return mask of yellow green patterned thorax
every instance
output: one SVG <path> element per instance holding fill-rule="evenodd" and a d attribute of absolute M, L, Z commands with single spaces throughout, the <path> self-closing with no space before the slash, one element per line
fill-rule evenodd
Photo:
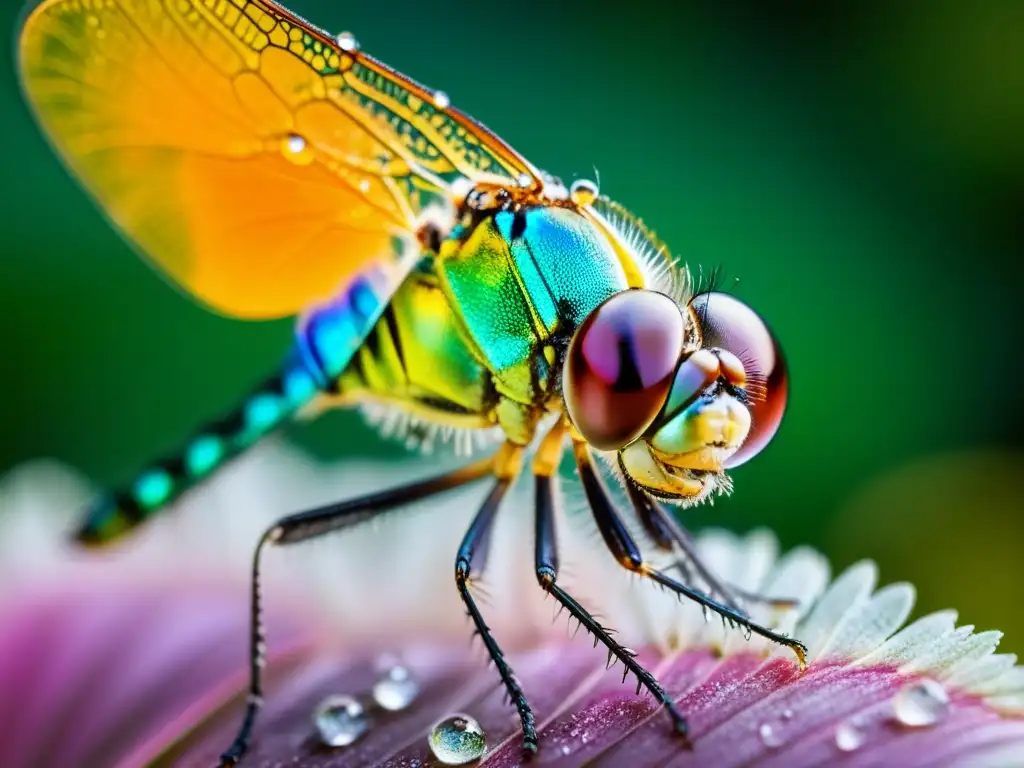
<path fill-rule="evenodd" d="M 435 254 L 428 254 L 395 295 L 388 308 L 339 382 L 343 393 L 385 399 L 425 417 L 452 426 L 484 426 L 498 423 L 512 441 L 526 443 L 532 438 L 536 423 L 550 408 L 560 406 L 560 365 L 573 332 L 594 308 L 611 295 L 630 287 L 622 263 L 607 236 L 582 214 L 570 208 L 539 206 L 490 213 L 466 226 L 457 226 Z"/>

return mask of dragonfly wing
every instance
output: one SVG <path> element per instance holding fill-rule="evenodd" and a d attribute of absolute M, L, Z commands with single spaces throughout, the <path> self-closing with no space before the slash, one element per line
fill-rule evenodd
<path fill-rule="evenodd" d="M 412 237 L 425 207 L 451 200 L 450 187 L 457 180 L 536 178 L 535 169 L 491 133 L 420 86 L 357 50 L 343 50 L 334 39 L 267 0 L 47 0 L 29 16 L 20 39 L 20 66 L 24 90 L 51 142 L 119 229 L 164 273 L 208 306 L 231 316 L 268 319 L 293 314 L 337 291 L 361 272 L 397 258 L 396 239 Z"/>

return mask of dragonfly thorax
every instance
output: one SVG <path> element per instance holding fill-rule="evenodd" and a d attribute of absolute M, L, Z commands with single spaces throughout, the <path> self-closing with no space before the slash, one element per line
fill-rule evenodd
<path fill-rule="evenodd" d="M 457 227 L 441 247 L 435 261 L 435 271 L 468 347 L 488 372 L 500 400 L 496 410 L 497 421 L 510 436 L 526 442 L 532 435 L 534 426 L 560 395 L 562 361 L 573 334 L 586 317 L 607 298 L 630 287 L 621 258 L 608 238 L 589 218 L 572 208 L 539 205 L 507 207 L 480 218 L 469 228 Z"/>

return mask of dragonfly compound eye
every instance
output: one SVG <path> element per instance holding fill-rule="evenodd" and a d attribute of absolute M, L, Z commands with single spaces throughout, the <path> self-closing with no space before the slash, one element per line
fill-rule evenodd
<path fill-rule="evenodd" d="M 664 405 L 681 355 L 684 339 L 684 320 L 677 303 L 663 294 L 637 289 L 616 294 L 597 307 L 580 326 L 570 344 L 563 373 L 563 393 L 568 414 L 575 427 L 591 445 L 602 450 L 617 450 L 635 440 L 649 427 Z"/>
<path fill-rule="evenodd" d="M 746 380 L 743 386 L 749 396 L 751 423 L 749 434 L 741 446 L 723 465 L 727 468 L 738 466 L 758 454 L 770 441 L 779 428 L 786 406 L 788 394 L 788 372 L 784 357 L 775 337 L 760 316 L 748 306 L 731 295 L 718 292 L 709 292 L 697 295 L 690 303 L 690 308 L 701 331 L 701 346 L 705 349 L 718 350 L 732 354 L 722 356 L 724 362 L 737 358 L 742 364 Z"/>

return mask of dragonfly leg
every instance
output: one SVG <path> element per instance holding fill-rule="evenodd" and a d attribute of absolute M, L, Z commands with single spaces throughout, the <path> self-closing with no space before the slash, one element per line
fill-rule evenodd
<path fill-rule="evenodd" d="M 765 604 L 775 608 L 791 608 L 799 604 L 795 599 L 769 597 L 747 591 L 719 580 L 706 565 L 697 550 L 690 534 L 664 505 L 651 498 L 632 483 L 627 481 L 627 490 L 632 504 L 642 525 L 659 550 L 676 553 L 677 557 L 671 567 L 678 571 L 683 581 L 692 584 L 694 572 L 707 584 L 711 595 L 718 595 L 727 606 L 741 612 L 740 601 Z"/>
<path fill-rule="evenodd" d="M 630 672 L 637 677 L 637 694 L 645 687 L 667 710 L 678 733 L 685 737 L 688 731 L 686 720 L 676 706 L 674 701 L 652 674 L 635 659 L 636 652 L 622 645 L 612 637 L 613 630 L 602 626 L 589 611 L 557 584 L 559 561 L 555 523 L 554 482 L 563 443 L 564 432 L 556 425 L 541 444 L 534 465 L 536 494 L 535 545 L 535 566 L 537 579 L 542 589 L 554 597 L 594 638 L 594 643 L 601 642 L 608 650 L 609 667 L 616 659 L 624 665 L 623 680 Z"/>
<path fill-rule="evenodd" d="M 685 597 L 718 614 L 724 621 L 789 648 L 795 653 L 802 669 L 806 664 L 806 647 L 798 641 L 768 628 L 751 620 L 748 616 L 700 591 L 678 581 L 645 561 L 622 519 L 618 514 L 604 486 L 594 468 L 587 444 L 579 442 L 574 444 L 575 456 L 579 472 L 594 519 L 609 549 L 623 567 L 655 582 L 674 593 L 681 598 Z"/>
<path fill-rule="evenodd" d="M 625 486 L 632 505 L 639 521 L 654 545 L 659 551 L 678 555 L 681 546 L 677 544 L 677 538 L 674 531 L 666 525 L 665 514 L 659 514 L 662 510 L 658 504 L 629 479 L 627 474 Z M 692 583 L 693 576 L 686 558 L 677 556 L 671 566 L 679 571 L 681 578 L 688 583 Z M 681 527 L 677 526 L 679 533 L 683 533 Z"/>
<path fill-rule="evenodd" d="M 265 654 L 265 635 L 262 612 L 261 579 L 261 564 L 264 551 L 268 545 L 294 544 L 351 527 L 395 508 L 466 484 L 485 477 L 493 471 L 493 459 L 485 459 L 446 474 L 385 491 L 320 507 L 286 516 L 269 526 L 260 538 L 253 556 L 251 578 L 250 645 L 250 682 L 244 719 L 232 744 L 221 756 L 221 766 L 235 766 L 248 749 L 254 722 L 263 701 L 262 676 Z"/>
<path fill-rule="evenodd" d="M 495 460 L 494 471 L 497 477 L 491 491 L 485 500 L 466 533 L 457 553 L 455 568 L 455 581 L 460 596 L 475 627 L 475 633 L 479 635 L 491 659 L 494 663 L 511 702 L 518 712 L 523 732 L 523 746 L 525 754 L 537 753 L 537 738 L 533 713 L 520 684 L 485 621 L 470 590 L 473 578 L 484 571 L 488 553 L 490 536 L 496 513 L 508 489 L 519 473 L 522 457 L 522 448 L 507 443 Z"/>

